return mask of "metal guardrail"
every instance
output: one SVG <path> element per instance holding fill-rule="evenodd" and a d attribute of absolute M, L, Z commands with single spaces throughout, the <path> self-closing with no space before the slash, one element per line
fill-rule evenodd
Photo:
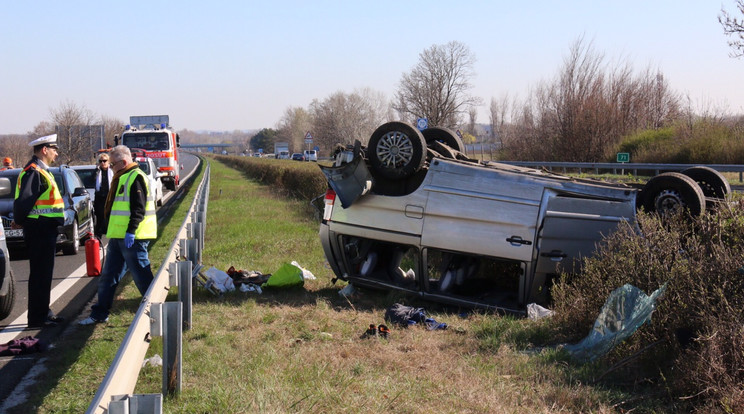
<path fill-rule="evenodd" d="M 197 263 L 201 261 L 209 188 L 209 179 L 210 167 L 207 162 L 206 169 L 191 206 L 178 233 L 170 246 L 169 253 L 160 267 L 142 301 L 115 357 L 95 395 L 86 413 L 162 413 L 162 394 L 132 395 L 152 336 L 163 335 L 164 356 L 164 390 L 173 390 L 173 384 L 170 380 L 175 379 L 180 382 L 180 361 L 173 362 L 175 358 L 180 359 L 180 343 L 173 343 L 174 338 L 180 340 L 183 324 L 180 317 L 183 308 L 188 310 L 188 324 L 190 326 L 191 272 L 179 282 L 177 278 L 185 264 L 191 270 L 192 263 Z M 188 302 L 188 306 L 182 306 L 182 302 L 163 303 L 171 286 L 179 286 L 179 300 Z M 173 370 L 175 364 L 178 371 L 176 376 L 165 369 Z M 168 315 L 168 321 L 163 321 L 163 313 Z M 169 321 L 175 314 L 176 324 Z M 176 308 L 176 313 L 164 309 Z M 175 386 L 180 391 L 180 383 Z M 178 259 L 189 259 L 184 261 Z"/>
<path fill-rule="evenodd" d="M 647 163 L 583 163 L 561 162 L 519 161 L 496 161 L 501 163 L 519 166 L 537 168 L 544 168 L 550 171 L 560 169 L 564 174 L 569 170 L 578 170 L 579 174 L 592 169 L 596 175 L 602 172 L 608 172 L 624 174 L 624 171 L 632 171 L 633 175 L 638 175 L 638 171 L 649 172 L 653 175 L 657 175 L 662 172 L 681 171 L 694 166 L 704 166 L 715 169 L 720 172 L 735 172 L 739 173 L 739 182 L 744 181 L 744 165 L 736 164 L 669 164 Z"/>

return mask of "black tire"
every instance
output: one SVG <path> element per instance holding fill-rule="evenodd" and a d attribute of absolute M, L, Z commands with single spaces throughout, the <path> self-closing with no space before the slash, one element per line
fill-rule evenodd
<path fill-rule="evenodd" d="M 80 244 L 80 238 L 79 233 L 78 222 L 76 218 L 73 223 L 73 231 L 72 240 L 65 243 L 62 250 L 64 255 L 75 255 L 79 252 Z"/>
<path fill-rule="evenodd" d="M 446 158 L 456 159 L 459 152 L 453 149 L 447 145 L 437 140 L 427 143 L 429 150 L 433 151 Z"/>
<path fill-rule="evenodd" d="M 431 127 L 422 131 L 422 134 L 428 146 L 433 141 L 438 141 L 460 152 L 464 152 L 465 148 L 464 144 L 454 131 L 448 128 L 436 127 Z"/>
<path fill-rule="evenodd" d="M 372 169 L 372 173 L 388 179 L 404 179 L 416 173 L 423 167 L 426 157 L 426 144 L 424 138 L 418 130 L 409 124 L 401 122 L 389 122 L 378 127 L 370 137 L 367 154 Z"/>
<path fill-rule="evenodd" d="M 8 276 L 9 280 L 7 282 L 9 283 L 8 288 L 8 293 L 0 297 L 0 320 L 4 319 L 9 316 L 12 311 L 14 303 L 15 298 L 15 294 L 14 277 L 12 271 L 13 270 L 9 270 Z"/>
<path fill-rule="evenodd" d="M 96 226 L 94 209 L 93 211 L 92 205 L 89 212 L 88 226 L 83 237 L 80 239 L 79 244 L 84 247 L 86 241 L 95 234 Z"/>
<path fill-rule="evenodd" d="M 701 166 L 697 166 L 683 170 L 681 173 L 693 179 L 702 190 L 705 196 L 713 198 L 724 199 L 731 191 L 730 185 L 723 175 L 717 171 L 709 167 Z"/>
<path fill-rule="evenodd" d="M 647 182 L 643 188 L 641 195 L 643 208 L 648 212 L 655 212 L 662 215 L 678 211 L 679 208 L 683 208 L 691 215 L 696 216 L 704 213 L 705 209 L 705 197 L 702 190 L 693 179 L 685 175 L 674 172 L 670 172 L 657 175 Z"/>

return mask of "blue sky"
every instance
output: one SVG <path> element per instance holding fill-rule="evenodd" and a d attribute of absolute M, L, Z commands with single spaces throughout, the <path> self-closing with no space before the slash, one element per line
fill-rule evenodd
<path fill-rule="evenodd" d="M 505 95 L 526 97 L 530 88 L 556 75 L 572 44 L 583 35 L 608 62 L 627 61 L 639 72 L 649 68 L 661 70 L 674 90 L 690 96 L 696 108 L 725 109 L 732 113 L 744 113 L 744 59 L 730 59 L 728 42 L 717 19 L 722 7 L 735 14 L 735 1 L 688 0 L 560 1 L 379 1 L 371 2 L 311 1 L 124 1 L 4 1 L 0 14 L 0 134 L 28 132 L 65 101 L 84 106 L 95 113 L 127 120 L 130 115 L 169 114 L 174 128 L 226 130 L 274 127 L 288 106 L 306 107 L 314 99 L 323 99 L 333 93 L 369 88 L 393 98 L 402 74 L 410 71 L 425 48 L 455 40 L 467 45 L 476 58 L 473 94 L 484 99 L 478 121 L 487 123 L 487 102 Z"/>

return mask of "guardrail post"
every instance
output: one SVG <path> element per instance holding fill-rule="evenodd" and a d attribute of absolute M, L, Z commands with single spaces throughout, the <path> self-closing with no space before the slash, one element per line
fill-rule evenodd
<path fill-rule="evenodd" d="M 137 394 L 131 395 L 125 394 L 112 396 L 112 400 L 109 404 L 108 409 L 108 414 L 162 414 L 163 410 L 163 401 L 162 394 Z"/>
<path fill-rule="evenodd" d="M 179 244 L 180 250 L 182 254 L 181 256 L 193 263 L 199 263 L 200 261 L 198 255 L 197 240 L 191 239 L 180 239 Z"/>
<path fill-rule="evenodd" d="M 153 337 L 159 337 L 163 336 L 163 302 L 158 302 L 153 304 L 152 302 L 149 310 L 150 326 L 150 335 Z"/>
<path fill-rule="evenodd" d="M 178 276 L 179 280 L 178 293 L 179 301 L 182 305 L 183 310 L 182 315 L 183 324 L 182 329 L 185 330 L 190 330 L 192 323 L 192 262 L 188 261 L 183 262 L 178 262 L 177 266 L 178 268 Z"/>
<path fill-rule="evenodd" d="M 108 405 L 108 412 L 111 414 L 129 414 L 129 408 L 128 395 L 117 395 L 112 397 L 112 401 Z"/>
<path fill-rule="evenodd" d="M 168 264 L 168 268 L 167 270 L 169 274 L 169 286 L 172 287 L 176 287 L 179 285 L 178 270 L 178 265 L 179 261 L 175 261 Z"/>
<path fill-rule="evenodd" d="M 192 222 L 206 222 L 206 212 L 202 210 L 195 210 L 192 214 Z"/>
<path fill-rule="evenodd" d="M 164 315 L 163 322 L 164 327 L 163 334 L 163 371 L 162 394 L 179 394 L 181 389 L 182 367 L 182 304 L 179 302 L 167 302 L 163 304 Z"/>
<path fill-rule="evenodd" d="M 188 229 L 189 237 L 193 238 L 193 239 L 197 240 L 198 248 L 198 262 L 201 263 L 201 252 L 203 252 L 204 246 L 204 222 L 194 222 L 188 224 Z"/>

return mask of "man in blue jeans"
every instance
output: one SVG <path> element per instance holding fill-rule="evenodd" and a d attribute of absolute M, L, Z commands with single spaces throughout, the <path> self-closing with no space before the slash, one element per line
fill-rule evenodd
<path fill-rule="evenodd" d="M 132 161 L 132 156 L 128 147 L 120 145 L 113 148 L 109 155 L 109 163 L 114 173 L 105 205 L 104 216 L 108 218 L 107 236 L 109 240 L 104 264 L 98 283 L 98 302 L 92 306 L 90 316 L 79 322 L 80 326 L 106 322 L 112 305 L 116 289 L 128 269 L 140 293 L 144 295 L 152 282 L 153 278 L 147 250 L 150 240 L 157 239 L 157 226 L 154 199 L 149 190 L 147 177 L 139 168 L 139 164 Z"/>

